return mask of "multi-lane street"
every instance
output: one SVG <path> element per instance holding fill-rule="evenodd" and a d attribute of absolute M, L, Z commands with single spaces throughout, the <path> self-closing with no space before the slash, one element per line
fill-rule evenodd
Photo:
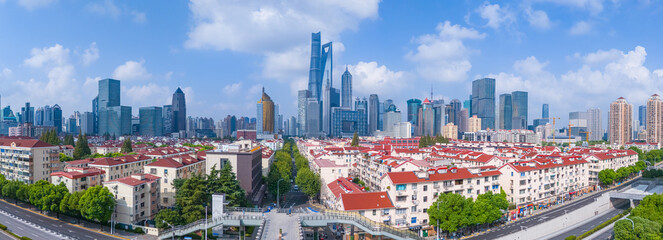
<path fill-rule="evenodd" d="M 5 214 L 0 214 L 0 222 L 7 226 L 9 230 L 19 235 L 29 237 L 33 239 L 72 239 L 91 240 L 114 239 L 125 239 L 123 238 L 115 237 L 86 229 L 43 216 L 15 206 L 4 201 L 0 201 L 0 208 Z M 15 215 L 16 218 L 10 217 Z M 3 237 L 0 234 L 0 239 Z"/>
<path fill-rule="evenodd" d="M 594 197 L 590 196 L 585 198 L 572 201 L 572 202 L 560 207 L 555 208 L 537 215 L 525 218 L 513 223 L 492 229 L 491 232 L 468 238 L 469 239 L 495 239 L 513 233 L 544 223 L 549 220 L 564 215 L 566 212 L 573 211 L 594 201 Z M 631 185 L 629 184 L 624 184 L 610 190 L 616 190 L 618 191 Z M 605 193 L 608 190 L 602 190 L 599 194 Z"/>

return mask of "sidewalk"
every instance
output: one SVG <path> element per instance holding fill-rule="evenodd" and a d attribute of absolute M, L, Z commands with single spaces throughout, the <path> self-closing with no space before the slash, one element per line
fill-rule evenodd
<path fill-rule="evenodd" d="M 71 226 L 73 226 L 89 231 L 117 238 L 128 240 L 132 239 L 136 239 L 140 235 L 133 233 L 126 232 L 122 230 L 114 229 L 114 234 L 112 235 L 105 230 L 110 230 L 110 226 L 104 226 L 104 231 L 101 231 L 101 226 L 96 223 L 92 223 L 86 220 L 82 219 L 78 219 L 62 214 L 57 218 L 55 213 L 41 212 L 37 210 L 32 209 L 33 206 L 27 203 L 20 202 L 20 201 L 16 204 L 12 202 L 5 199 L 0 199 L 0 200 L 7 203 L 11 205 L 22 209 L 42 216 L 47 218 L 65 223 Z"/>

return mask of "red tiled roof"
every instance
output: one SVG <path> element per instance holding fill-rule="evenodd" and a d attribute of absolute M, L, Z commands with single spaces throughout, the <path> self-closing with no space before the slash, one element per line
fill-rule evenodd
<path fill-rule="evenodd" d="M 4 138 L 0 138 L 0 146 L 12 146 L 12 142 L 15 146 L 16 147 L 33 148 L 42 147 L 53 147 L 53 145 L 47 143 L 39 140 L 38 139 L 22 138 L 8 138 L 2 137 Z"/>
<path fill-rule="evenodd" d="M 185 165 L 171 158 L 162 158 L 164 159 L 159 159 L 151 163 L 147 164 L 147 166 L 156 167 L 178 168 L 179 168 Z"/>
<path fill-rule="evenodd" d="M 502 174 L 498 171 L 485 171 L 478 174 L 472 174 L 468 169 L 464 168 L 452 168 L 446 173 L 438 173 L 436 172 L 428 175 L 428 178 L 419 178 L 416 173 L 411 171 L 407 172 L 391 172 L 387 173 L 387 177 L 391 179 L 392 183 L 397 184 L 415 183 L 422 182 L 430 182 L 443 181 L 465 179 L 499 175 Z M 452 172 L 451 169 L 456 169 L 456 172 Z"/>
<path fill-rule="evenodd" d="M 386 192 L 362 192 L 360 193 L 355 193 L 341 194 L 341 199 L 343 203 L 344 210 L 348 211 L 357 210 L 369 210 L 376 209 L 395 208 L 389 196 Z"/>
<path fill-rule="evenodd" d="M 111 158 L 98 158 L 94 159 L 94 162 L 88 164 L 95 165 L 111 166 L 141 161 L 149 160 L 150 158 L 146 156 L 142 155 L 126 155 L 126 156 Z"/>
<path fill-rule="evenodd" d="M 160 177 L 154 175 L 148 174 L 137 174 L 131 176 L 117 179 L 106 182 L 107 183 L 119 182 L 120 183 L 132 186 L 136 186 L 144 183 L 151 182 L 155 180 L 160 179 Z M 140 176 L 140 175 L 144 176 L 144 180 L 139 179 L 134 177 L 135 176 Z"/>
<path fill-rule="evenodd" d="M 362 187 L 352 182 L 346 178 L 338 178 L 337 180 L 333 181 L 327 185 L 330 190 L 335 197 L 340 197 L 340 194 L 350 193 L 363 192 Z"/>
<path fill-rule="evenodd" d="M 78 179 L 89 176 L 101 175 L 102 174 L 106 172 L 104 171 L 99 169 L 93 168 L 82 168 L 88 172 L 73 171 L 63 172 L 55 172 L 51 173 L 51 176 L 62 176 L 71 179 Z"/>

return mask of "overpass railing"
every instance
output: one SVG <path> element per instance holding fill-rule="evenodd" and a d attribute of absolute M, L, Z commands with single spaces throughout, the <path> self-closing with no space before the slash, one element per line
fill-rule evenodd
<path fill-rule="evenodd" d="M 322 214 L 316 215 L 302 216 L 301 219 L 302 221 L 311 220 L 325 220 L 327 221 L 344 220 L 356 222 L 358 224 L 371 231 L 378 233 L 388 233 L 400 237 L 404 239 L 422 239 L 416 233 L 405 230 L 398 229 L 394 227 L 381 223 L 375 222 L 367 218 L 356 213 L 346 212 L 339 211 L 326 209 Z"/>

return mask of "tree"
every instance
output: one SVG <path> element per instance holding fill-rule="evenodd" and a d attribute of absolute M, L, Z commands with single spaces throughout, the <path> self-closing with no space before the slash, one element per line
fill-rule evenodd
<path fill-rule="evenodd" d="M 429 216 L 429 224 L 437 224 L 437 220 L 439 220 L 440 229 L 444 231 L 453 232 L 457 231 L 461 227 L 467 226 L 472 223 L 471 216 L 473 202 L 472 199 L 466 199 L 462 195 L 453 193 L 439 194 L 437 201 L 430 206 L 427 212 Z"/>
<path fill-rule="evenodd" d="M 354 147 L 358 147 L 359 145 L 358 132 L 355 132 L 352 139 L 351 146 Z"/>
<path fill-rule="evenodd" d="M 91 220 L 95 220 L 101 223 L 105 223 L 109 221 L 115 207 L 115 200 L 112 193 L 107 188 L 100 185 L 97 185 L 86 190 L 84 194 L 80 197 L 79 204 L 81 215 L 87 219 Z"/>
<path fill-rule="evenodd" d="M 29 202 L 36 207 L 43 211 L 44 210 L 49 210 L 46 208 L 51 206 L 46 206 L 46 196 L 50 194 L 53 185 L 48 182 L 44 180 L 40 180 L 31 186 L 31 187 L 29 191 Z"/>
<path fill-rule="evenodd" d="M 175 210 L 169 209 L 163 209 L 158 212 L 155 217 L 155 221 L 157 228 L 163 229 L 169 227 L 168 223 L 169 224 L 174 226 L 177 225 L 182 225 L 184 224 L 184 220 L 179 212 Z M 165 221 L 166 223 L 163 222 Z"/>
<path fill-rule="evenodd" d="M 130 138 L 128 136 L 123 142 L 121 149 L 122 154 L 123 153 L 126 153 L 133 152 L 132 147 L 132 143 Z"/>
<path fill-rule="evenodd" d="M 68 156 L 63 153 L 59 153 L 59 158 L 60 162 L 65 162 L 72 161 L 73 159 L 73 158 Z"/>
<path fill-rule="evenodd" d="M 636 208 L 632 210 L 631 215 L 645 218 L 649 220 L 657 222 L 663 225 L 663 195 L 656 194 L 650 195 L 645 197 Z"/>
<path fill-rule="evenodd" d="M 615 180 L 620 181 L 626 178 L 630 175 L 631 172 L 629 168 L 627 167 L 622 167 L 618 169 L 617 168 Z"/>
<path fill-rule="evenodd" d="M 64 138 L 63 145 L 69 145 L 74 146 L 75 144 L 73 135 L 69 134 L 66 134 Z"/>
<path fill-rule="evenodd" d="M 627 217 L 633 221 L 633 223 L 625 219 L 616 222 L 614 226 L 615 239 L 662 239 L 663 235 L 660 231 L 661 227 L 661 224 L 657 222 L 649 220 L 645 218 L 634 216 Z"/>
<path fill-rule="evenodd" d="M 51 129 L 53 130 L 49 130 L 42 134 L 42 135 L 40 138 L 41 141 L 48 143 L 52 145 L 60 145 L 60 140 L 55 129 Z"/>
<path fill-rule="evenodd" d="M 87 156 L 91 154 L 91 151 L 88 145 L 87 138 L 87 136 L 82 134 L 83 133 L 79 133 L 78 141 L 76 144 L 74 151 L 74 159 L 78 160 L 82 158 L 83 156 Z"/>
<path fill-rule="evenodd" d="M 205 209 L 203 205 L 207 203 L 209 196 L 207 192 L 206 180 L 200 175 L 196 175 L 176 185 L 176 207 L 182 216 L 185 223 L 193 222 L 199 219 L 203 218 Z"/>
<path fill-rule="evenodd" d="M 79 204 L 80 199 L 85 192 L 83 191 L 79 191 L 66 195 L 60 203 L 60 212 L 63 213 L 73 216 L 78 217 L 82 216 L 81 215 Z"/>
<path fill-rule="evenodd" d="M 320 193 L 321 182 L 319 174 L 313 173 L 309 168 L 303 168 L 300 170 L 298 170 L 297 175 L 295 179 L 296 184 L 301 187 L 302 191 L 310 197 L 312 198 L 316 196 Z"/>
<path fill-rule="evenodd" d="M 617 176 L 616 172 L 612 169 L 603 169 L 605 170 L 601 170 L 598 175 L 599 181 L 604 185 L 608 185 L 612 184 Z"/>
<path fill-rule="evenodd" d="M 641 171 L 645 169 L 647 165 L 646 164 L 644 161 L 640 160 L 641 161 L 637 161 L 635 165 L 637 171 Z"/>
<path fill-rule="evenodd" d="M 225 164 L 221 170 L 216 170 L 214 165 L 207 178 L 208 193 L 212 194 L 217 193 L 223 193 L 227 196 L 224 197 L 228 200 L 228 205 L 232 207 L 244 207 L 249 205 L 249 201 L 246 199 L 246 195 L 245 190 L 241 188 L 240 184 L 235 175 L 230 164 Z M 211 202 L 211 199 L 208 201 Z"/>
<path fill-rule="evenodd" d="M 9 181 L 5 183 L 2 189 L 2 195 L 5 197 L 16 199 L 18 199 L 17 197 L 17 193 L 21 185 L 24 184 L 24 183 L 17 180 L 12 180 L 14 181 Z"/>

